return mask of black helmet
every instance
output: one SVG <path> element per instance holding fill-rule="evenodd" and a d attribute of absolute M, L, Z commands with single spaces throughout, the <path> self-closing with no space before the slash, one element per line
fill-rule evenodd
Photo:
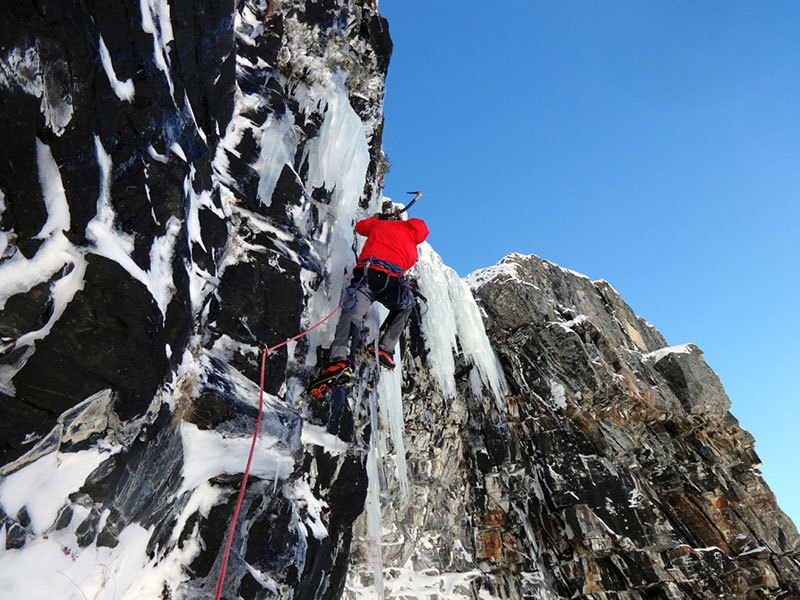
<path fill-rule="evenodd" d="M 381 219 L 394 220 L 399 220 L 400 216 L 398 211 L 395 206 L 395 205 L 391 199 L 385 199 L 382 204 L 381 215 Z"/>

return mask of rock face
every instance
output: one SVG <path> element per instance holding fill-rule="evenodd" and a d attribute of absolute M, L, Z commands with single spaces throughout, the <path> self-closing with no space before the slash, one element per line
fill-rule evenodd
<path fill-rule="evenodd" d="M 606 281 L 594 282 L 539 259 L 514 256 L 496 268 L 476 275 L 473 280 L 499 353 L 515 388 L 514 414 L 506 414 L 508 444 L 504 462 L 513 463 L 525 456 L 525 476 L 541 493 L 524 499 L 528 517 L 519 524 L 532 531 L 553 576 L 550 584 L 560 595 L 605 593 L 609 597 L 717 598 L 794 597 L 798 595 L 797 530 L 781 511 L 759 473 L 752 438 L 728 411 L 729 402 L 720 382 L 702 358 L 701 350 L 691 345 L 669 348 L 655 329 L 635 316 Z M 513 491 L 516 474 L 500 476 Z M 508 499 L 515 508 L 522 503 L 512 491 Z"/>
<path fill-rule="evenodd" d="M 694 345 L 670 348 L 654 328 L 637 318 L 611 288 L 532 257 L 515 256 L 462 282 L 426 244 L 415 272 L 428 303 L 413 316 L 398 351 L 399 370 L 390 377 L 365 359 L 353 389 L 323 405 L 309 402 L 302 390 L 329 344 L 345 275 L 354 262 L 354 221 L 378 210 L 386 162 L 381 145 L 384 80 L 392 50 L 388 26 L 371 0 L 133 1 L 102 3 L 6 1 L 0 33 L 0 364 L 0 590 L 14 598 L 166 599 L 214 597 L 253 433 L 259 433 L 221 594 L 222 598 L 631 598 L 800 598 L 797 533 L 761 479 L 751 437 L 731 417 L 723 388 Z M 362 333 L 365 342 L 381 320 L 374 312 Z"/>
<path fill-rule="evenodd" d="M 468 279 L 482 309 L 488 335 L 502 364 L 509 390 L 502 400 L 469 391 L 462 377 L 458 392 L 448 399 L 416 391 L 427 387 L 419 374 L 404 395 L 409 462 L 415 465 L 410 501 L 398 493 L 385 510 L 385 521 L 394 524 L 384 552 L 388 586 L 399 593 L 418 572 L 429 577 L 418 597 L 436 597 L 450 583 L 452 597 L 554 598 L 800 598 L 797 528 L 781 511 L 760 475 L 752 437 L 737 424 L 722 385 L 693 344 L 671 348 L 652 326 L 636 316 L 607 282 L 589 279 L 532 256 L 512 255 L 494 267 L 473 273 Z"/>
<path fill-rule="evenodd" d="M 379 207 L 383 84 L 392 47 L 386 22 L 371 1 L 218 1 L 150 0 L 87 4 L 75 1 L 31 2 L 4 2 L 0 39 L 0 310 L 0 433 L 3 590 L 15 597 L 68 597 L 189 598 L 213 596 L 236 495 L 257 417 L 260 345 L 285 340 L 337 305 L 356 215 Z M 271 352 L 264 374 L 265 413 L 223 593 L 223 597 L 338 597 L 344 582 L 351 524 L 363 508 L 367 477 L 358 452 L 328 454 L 301 440 L 306 404 L 297 381 L 313 369 L 317 345 L 305 341 Z M 78 566 L 80 558 L 105 568 L 114 588 Z M 50 488 L 30 488 L 33 474 Z M 49 578 L 33 567 L 48 564 Z M 31 564 L 32 577 L 17 565 Z"/>

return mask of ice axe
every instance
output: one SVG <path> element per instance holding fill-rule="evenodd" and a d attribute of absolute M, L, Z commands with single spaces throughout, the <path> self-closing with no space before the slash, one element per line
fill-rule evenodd
<path fill-rule="evenodd" d="M 406 193 L 410 194 L 414 194 L 415 196 L 404 208 L 397 212 L 397 216 L 408 210 L 422 195 L 422 191 L 412 191 Z"/>

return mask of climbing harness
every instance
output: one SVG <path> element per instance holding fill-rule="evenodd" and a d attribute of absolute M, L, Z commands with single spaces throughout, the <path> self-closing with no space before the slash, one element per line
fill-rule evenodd
<path fill-rule="evenodd" d="M 360 278 L 356 283 L 351 283 L 345 290 L 344 296 L 340 302 L 340 308 L 345 311 L 352 310 L 358 304 L 357 291 L 361 286 L 366 276 L 367 271 L 364 269 Z"/>
<path fill-rule="evenodd" d="M 354 270 L 361 268 L 365 269 L 372 268 L 384 272 L 392 276 L 403 278 L 404 272 L 400 267 L 391 262 L 375 258 L 374 256 L 366 260 L 355 265 Z"/>
<path fill-rule="evenodd" d="M 398 298 L 399 301 L 404 292 L 402 288 L 407 286 L 402 269 L 393 263 L 372 257 L 364 261 L 360 262 L 355 265 L 353 269 L 354 274 L 360 269 L 361 274 L 357 281 L 348 286 L 345 291 L 345 296 L 340 304 L 344 310 L 350 310 L 354 308 L 358 302 L 357 293 L 367 278 L 370 269 L 386 274 L 386 278 L 382 288 L 376 290 L 370 289 L 372 295 L 377 296 L 385 292 L 392 280 L 392 278 L 396 278 L 401 285 Z"/>
<path fill-rule="evenodd" d="M 342 308 L 346 310 L 354 308 L 357 301 L 355 295 L 366 279 L 370 271 L 386 274 L 382 287 L 375 289 L 370 286 L 370 294 L 374 299 L 384 293 L 394 280 L 398 283 L 396 305 L 411 305 L 415 296 L 419 296 L 412 287 L 412 283 L 406 276 L 404 271 L 398 266 L 388 261 L 373 257 L 356 264 L 353 271 L 355 273 L 361 269 L 361 275 L 357 282 L 347 288 L 348 299 L 354 299 L 354 304 Z"/>
<path fill-rule="evenodd" d="M 220 600 L 228 561 L 234 535 L 253 458 L 263 412 L 263 404 L 265 369 L 266 361 L 268 354 L 286 345 L 303 337 L 322 325 L 342 309 L 341 304 L 316 323 L 300 333 L 272 347 L 264 347 L 260 343 L 259 347 L 262 351 L 260 367 L 259 402 L 257 417 L 249 454 L 232 518 L 225 549 L 215 595 L 215 600 Z"/>

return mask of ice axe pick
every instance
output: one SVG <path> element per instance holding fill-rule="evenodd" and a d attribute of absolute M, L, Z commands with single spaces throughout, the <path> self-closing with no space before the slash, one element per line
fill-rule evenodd
<path fill-rule="evenodd" d="M 412 191 L 406 193 L 415 195 L 415 197 L 402 209 L 397 213 L 398 215 L 403 213 L 407 211 L 422 195 L 422 191 Z"/>

